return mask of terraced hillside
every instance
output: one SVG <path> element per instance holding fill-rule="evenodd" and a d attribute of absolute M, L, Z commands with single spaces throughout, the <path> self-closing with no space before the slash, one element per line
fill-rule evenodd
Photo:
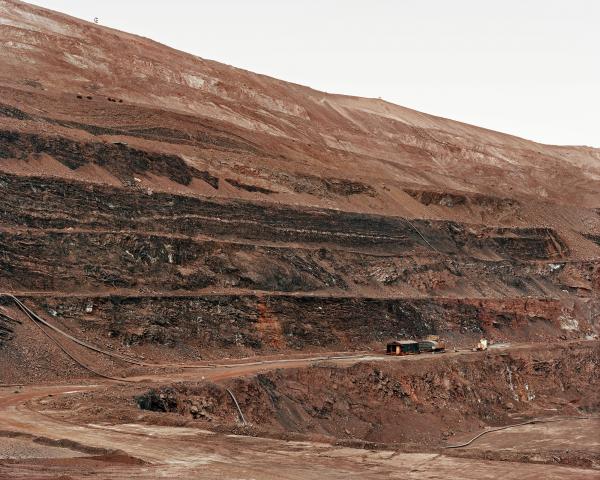
<path fill-rule="evenodd" d="M 156 359 L 236 357 L 285 352 L 380 349 L 385 339 L 439 334 L 455 345 L 469 345 L 482 335 L 497 341 L 581 338 L 598 332 L 600 313 L 600 150 L 590 148 L 548 146 L 417 112 L 379 100 L 327 94 L 188 55 L 138 37 L 91 24 L 13 0 L 0 1 L 0 289 L 15 294 L 69 332 L 120 351 Z M 0 331 L 0 355 L 12 366 L 6 381 L 22 379 L 32 360 L 58 377 L 82 372 L 61 368 L 60 351 L 26 324 Z M 2 311 L 12 313 L 8 299 Z"/>

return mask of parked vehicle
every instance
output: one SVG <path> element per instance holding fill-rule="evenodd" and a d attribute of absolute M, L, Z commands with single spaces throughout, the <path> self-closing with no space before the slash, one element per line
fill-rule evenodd
<path fill-rule="evenodd" d="M 420 352 L 445 352 L 445 346 L 444 342 L 435 340 L 419 340 L 418 343 Z"/>
<path fill-rule="evenodd" d="M 419 341 L 411 340 L 398 340 L 387 343 L 386 354 L 391 355 L 405 355 L 434 352 L 445 352 L 445 346 L 444 342 L 437 340 L 424 339 Z"/>
<path fill-rule="evenodd" d="M 389 355 L 405 355 L 416 354 L 420 353 L 419 348 L 418 342 L 411 340 L 403 340 L 399 341 L 388 342 L 386 352 Z"/>

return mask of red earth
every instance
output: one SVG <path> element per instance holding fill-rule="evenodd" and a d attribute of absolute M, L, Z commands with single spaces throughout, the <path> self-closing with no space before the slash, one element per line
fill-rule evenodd
<path fill-rule="evenodd" d="M 329 94 L 179 52 L 152 41 L 14 0 L 0 0 L 0 294 L 0 309 L 0 478 L 151 478 L 161 475 L 182 478 L 388 478 L 598 478 L 597 392 L 600 271 L 600 149 L 546 145 L 400 107 L 381 100 Z M 437 335 L 446 342 L 448 354 L 395 359 L 380 356 L 387 340 Z M 533 418 L 558 420 L 489 434 L 472 447 L 451 451 L 442 447 L 484 430 Z M 241 425 L 227 388 L 239 399 L 252 425 Z M 495 347 L 486 354 L 469 351 L 482 336 Z"/>

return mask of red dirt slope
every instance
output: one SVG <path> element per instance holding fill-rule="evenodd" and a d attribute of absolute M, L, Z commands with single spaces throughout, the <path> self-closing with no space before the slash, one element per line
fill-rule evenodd
<path fill-rule="evenodd" d="M 328 94 L 192 56 L 144 39 L 13 0 L 0 0 L 0 249 L 0 289 L 21 295 L 75 334 L 85 331 L 90 340 L 111 343 L 161 357 L 243 355 L 292 349 L 324 350 L 378 347 L 389 337 L 440 334 L 460 344 L 484 335 L 494 339 L 538 340 L 553 337 L 582 337 L 596 333 L 600 308 L 600 150 L 590 148 L 548 146 L 411 110 L 379 100 Z M 14 341 L 10 354 L 22 364 L 31 333 L 17 329 L 0 342 Z"/>

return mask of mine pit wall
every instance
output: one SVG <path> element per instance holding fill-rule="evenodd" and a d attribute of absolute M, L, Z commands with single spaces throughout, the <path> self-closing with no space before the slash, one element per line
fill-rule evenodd
<path fill-rule="evenodd" d="M 331 436 L 343 440 L 361 440 L 378 443 L 412 445 L 424 448 L 457 441 L 452 438 L 464 432 L 479 432 L 485 427 L 518 423 L 514 418 L 530 418 L 563 415 L 596 415 L 600 410 L 600 351 L 597 342 L 582 342 L 577 344 L 529 347 L 507 352 L 486 352 L 460 356 L 440 355 L 422 357 L 417 361 L 400 361 L 361 363 L 348 367 L 326 365 L 275 371 L 229 382 L 224 385 L 208 383 L 183 383 L 148 391 L 136 398 L 139 408 L 161 412 L 177 413 L 209 427 L 237 424 L 238 414 L 227 395 L 226 387 L 234 392 L 246 419 L 260 433 L 268 435 L 302 434 Z"/>
<path fill-rule="evenodd" d="M 589 295 L 600 293 L 600 261 L 555 263 L 551 261 L 533 263 L 516 260 L 493 261 L 450 259 L 436 252 L 429 255 L 378 255 L 342 250 L 324 246 L 311 248 L 291 245 L 256 245 L 216 240 L 204 240 L 138 232 L 111 232 L 27 229 L 2 231 L 0 226 L 0 288 L 12 291 L 88 291 L 143 288 L 158 291 L 194 291 L 205 288 L 233 288 L 277 292 L 324 292 L 351 294 L 365 288 L 376 289 L 387 295 L 412 296 L 424 295 L 504 297 L 508 296 L 559 297 L 565 289 Z"/>
<path fill-rule="evenodd" d="M 471 345 L 482 336 L 500 341 L 539 340 L 580 337 L 597 332 L 600 274 L 599 261 L 571 261 L 568 247 L 554 229 L 543 227 L 492 227 L 444 221 L 411 220 L 395 217 L 243 201 L 226 200 L 147 192 L 138 188 L 119 188 L 54 178 L 25 177 L 0 172 L 0 288 L 26 297 L 38 311 L 76 334 L 83 334 L 103 345 L 108 341 L 143 351 L 148 347 L 160 348 L 158 356 L 201 358 L 309 351 L 380 349 L 387 339 L 438 334 L 457 345 Z"/>
<path fill-rule="evenodd" d="M 550 228 L 497 228 L 443 221 L 408 220 L 398 217 L 392 217 L 319 209 L 296 208 L 275 204 L 264 204 L 239 201 L 221 201 L 159 193 L 148 194 L 135 188 L 120 189 L 77 182 L 0 174 L 0 226 L 45 229 L 79 228 L 113 230 L 127 230 L 195 236 L 206 235 L 217 238 L 304 244 L 358 249 L 371 253 L 408 254 L 417 248 L 450 255 L 474 256 L 493 259 L 559 260 L 568 256 L 569 250 L 557 233 Z"/>
<path fill-rule="evenodd" d="M 383 299 L 276 296 L 194 296 L 134 297 L 130 296 L 25 298 L 25 302 L 52 322 L 77 336 L 82 336 L 101 345 L 118 344 L 138 353 L 160 350 L 161 358 L 186 359 L 253 356 L 266 354 L 360 350 L 370 349 L 381 353 L 387 340 L 404 337 L 412 338 L 435 334 L 441 335 L 446 341 L 450 350 L 455 346 L 473 346 L 482 336 L 497 342 L 540 341 L 579 338 L 596 330 L 600 305 L 588 301 L 567 303 L 558 300 L 514 299 Z"/>

